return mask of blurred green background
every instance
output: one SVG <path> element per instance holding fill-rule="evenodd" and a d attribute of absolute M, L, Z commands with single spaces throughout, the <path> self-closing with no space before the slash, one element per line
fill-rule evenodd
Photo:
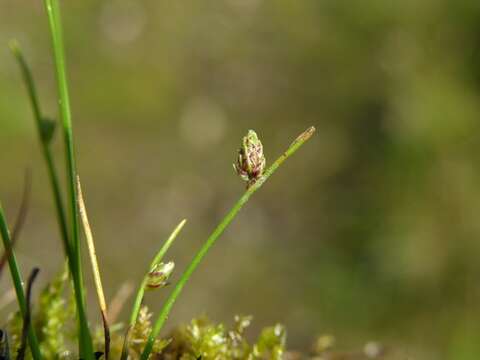
<path fill-rule="evenodd" d="M 109 298 L 125 281 L 138 281 L 161 242 L 183 216 L 190 221 L 169 255 L 177 262 L 177 275 L 245 187 L 231 167 L 242 136 L 252 127 L 263 139 L 267 160 L 273 161 L 303 129 L 313 124 L 318 129 L 315 138 L 295 155 L 247 205 L 195 274 L 173 312 L 169 326 L 204 312 L 217 321 L 230 321 L 235 313 L 254 314 L 257 328 L 278 321 L 288 326 L 290 348 L 307 349 L 316 334 L 333 333 L 343 347 L 353 347 L 373 339 L 402 349 L 405 359 L 478 359 L 480 355 L 480 241 L 480 2 L 473 0 L 349 0 L 224 0 L 182 1 L 86 0 L 62 2 L 78 162 Z M 18 38 L 33 68 L 45 114 L 56 117 L 56 93 L 47 23 L 41 0 L 0 0 L 0 198 L 12 220 L 19 205 L 25 167 L 33 168 L 33 199 L 26 227 L 17 250 L 24 272 L 39 264 L 44 281 L 62 267 L 61 248 L 50 193 L 25 89 L 7 45 L 9 39 Z M 157 310 L 165 294 L 151 294 L 147 302 Z M 5 275 L 0 285 L 3 293 L 11 284 Z M 62 140 L 57 136 L 55 147 L 61 155 Z"/>

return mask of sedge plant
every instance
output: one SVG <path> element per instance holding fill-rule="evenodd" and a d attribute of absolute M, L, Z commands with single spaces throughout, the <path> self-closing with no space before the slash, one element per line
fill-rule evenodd
<path fill-rule="evenodd" d="M 56 123 L 42 114 L 32 74 L 17 42 L 11 42 L 11 49 L 20 66 L 27 89 L 51 185 L 64 252 L 73 286 L 78 332 L 78 355 L 85 360 L 94 360 L 98 355 L 94 348 L 91 331 L 87 318 L 87 309 L 79 230 L 81 218 L 86 237 L 99 305 L 104 325 L 105 357 L 108 357 L 110 345 L 110 332 L 107 321 L 107 309 L 92 232 L 88 219 L 76 165 L 72 121 L 60 11 L 58 0 L 44 0 L 51 37 L 58 95 L 60 126 L 63 135 L 67 194 L 65 204 L 62 189 L 54 162 L 50 145 L 56 128 Z M 261 188 L 274 172 L 314 134 L 315 129 L 310 127 L 296 138 L 283 154 L 267 168 L 262 144 L 255 131 L 249 130 L 247 135 L 243 138 L 234 168 L 237 173 L 246 183 L 246 190 L 209 236 L 187 266 L 164 303 L 153 325 L 148 327 L 144 346 L 139 359 L 146 360 L 151 356 L 156 341 L 175 303 L 189 279 L 218 239 L 255 192 Z M 163 259 L 187 221 L 182 220 L 163 244 L 151 263 L 147 273 L 141 280 L 134 301 L 124 337 L 120 358 L 125 360 L 129 357 L 130 339 L 130 332 L 136 329 L 139 321 L 145 324 L 145 318 L 141 311 L 146 289 L 164 288 L 174 268 L 174 262 L 163 262 Z M 0 228 L 21 314 L 29 314 L 21 276 L 16 260 L 5 217 L 0 206 Z M 30 323 L 28 327 L 28 342 L 34 360 L 41 360 L 40 349 L 34 328 Z"/>
<path fill-rule="evenodd" d="M 69 210 L 70 214 L 70 223 L 68 244 L 69 250 L 69 256 L 68 260 L 74 287 L 78 316 L 79 340 L 79 353 L 82 358 L 86 360 L 93 360 L 93 345 L 86 314 L 85 291 L 83 280 L 79 234 L 79 221 L 78 196 L 76 182 L 77 173 L 74 146 L 69 91 L 67 80 L 66 66 L 60 10 L 58 0 L 44 0 L 45 9 L 46 9 L 51 36 L 58 92 L 59 111 L 61 119 L 64 141 L 67 181 Z"/>
<path fill-rule="evenodd" d="M 154 343 L 170 313 L 173 306 L 188 280 L 199 265 L 210 249 L 241 209 L 249 200 L 252 195 L 261 187 L 272 174 L 312 136 L 315 131 L 315 127 L 311 127 L 297 137 L 284 153 L 264 172 L 265 163 L 266 163 L 263 153 L 263 147 L 255 132 L 252 129 L 243 140 L 239 153 L 238 163 L 234 165 L 239 175 L 247 181 L 247 189 L 211 234 L 191 261 L 184 272 L 163 306 L 151 332 L 144 350 L 141 356 L 141 360 L 147 360 L 152 350 Z"/>

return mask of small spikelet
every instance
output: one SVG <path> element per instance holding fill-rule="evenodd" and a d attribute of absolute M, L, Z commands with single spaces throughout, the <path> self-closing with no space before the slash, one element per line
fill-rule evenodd
<path fill-rule="evenodd" d="M 247 182 L 247 187 L 248 187 L 255 183 L 263 174 L 266 164 L 266 160 L 263 151 L 263 146 L 255 131 L 249 130 L 246 136 L 242 140 L 242 144 L 238 152 L 237 161 L 233 165 L 235 171 L 243 180 Z"/>
<path fill-rule="evenodd" d="M 168 284 L 168 280 L 173 271 L 175 266 L 174 262 L 170 261 L 171 262 L 165 263 L 161 262 L 153 266 L 150 270 L 147 276 L 146 289 L 152 290 L 164 287 Z"/>

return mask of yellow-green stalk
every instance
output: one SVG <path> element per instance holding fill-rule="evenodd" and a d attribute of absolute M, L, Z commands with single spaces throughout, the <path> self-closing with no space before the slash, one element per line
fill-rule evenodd
<path fill-rule="evenodd" d="M 105 359 L 108 360 L 110 347 L 110 332 L 108 322 L 107 308 L 100 272 L 95 247 L 92 230 L 89 222 L 85 204 L 79 176 L 77 175 L 76 181 L 78 198 L 78 204 L 79 212 L 83 227 L 87 244 L 88 251 L 92 269 L 96 291 L 102 319 L 104 329 L 105 343 Z"/>

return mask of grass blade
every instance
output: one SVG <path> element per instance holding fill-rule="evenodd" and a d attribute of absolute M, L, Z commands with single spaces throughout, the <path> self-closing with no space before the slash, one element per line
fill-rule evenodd
<path fill-rule="evenodd" d="M 126 360 L 128 355 L 128 347 L 130 331 L 135 325 L 140 311 L 145 291 L 146 286 L 148 279 L 148 270 L 142 281 L 137 292 L 131 314 L 129 324 L 126 333 L 123 346 L 121 360 Z M 149 270 L 156 264 L 161 262 L 166 253 L 186 223 L 187 219 L 183 219 L 172 232 L 169 237 L 164 243 L 154 258 L 150 265 Z"/>
<path fill-rule="evenodd" d="M 79 349 L 80 357 L 86 360 L 94 360 L 92 339 L 88 324 L 85 307 L 85 293 L 81 262 L 81 251 L 78 233 L 78 215 L 76 181 L 76 168 L 74 148 L 71 115 L 69 93 L 68 88 L 61 21 L 58 0 L 43 0 L 48 17 L 53 49 L 58 91 L 59 95 L 59 105 L 62 122 L 63 131 L 66 154 L 66 163 L 68 184 L 70 217 L 70 247 L 71 251 L 72 275 L 74 285 L 78 316 L 79 326 L 79 338 L 80 336 Z"/>
<path fill-rule="evenodd" d="M 33 77 L 29 67 L 23 55 L 20 47 L 17 41 L 13 40 L 10 43 L 10 48 L 18 63 L 21 70 L 28 93 L 32 109 L 43 154 L 46 164 L 50 183 L 53 193 L 54 201 L 57 215 L 57 219 L 66 256 L 70 259 L 71 255 L 66 215 L 59 182 L 57 172 L 54 164 L 52 152 L 49 145 L 51 138 L 44 136 L 46 123 L 45 117 L 42 114 Z"/>
<path fill-rule="evenodd" d="M 23 287 L 22 279 L 13 249 L 6 219 L 1 204 L 0 205 L 0 232 L 2 236 L 5 251 L 8 255 L 8 261 L 11 275 L 16 293 L 17 299 L 21 314 L 25 318 L 27 311 L 27 304 Z M 40 360 L 41 358 L 38 341 L 32 325 L 28 326 L 28 338 L 32 352 L 33 360 Z"/>
<path fill-rule="evenodd" d="M 187 267 L 185 271 L 164 304 L 150 334 L 144 350 L 141 356 L 140 360 L 147 360 L 152 350 L 156 338 L 159 334 L 173 306 L 185 285 L 194 271 L 219 237 L 235 217 L 242 207 L 247 203 L 249 199 L 265 182 L 278 168 L 288 158 L 292 155 L 312 136 L 315 131 L 315 127 L 310 127 L 298 137 L 280 157 L 266 170 L 264 175 L 249 187 L 223 219 L 203 245 Z"/>

